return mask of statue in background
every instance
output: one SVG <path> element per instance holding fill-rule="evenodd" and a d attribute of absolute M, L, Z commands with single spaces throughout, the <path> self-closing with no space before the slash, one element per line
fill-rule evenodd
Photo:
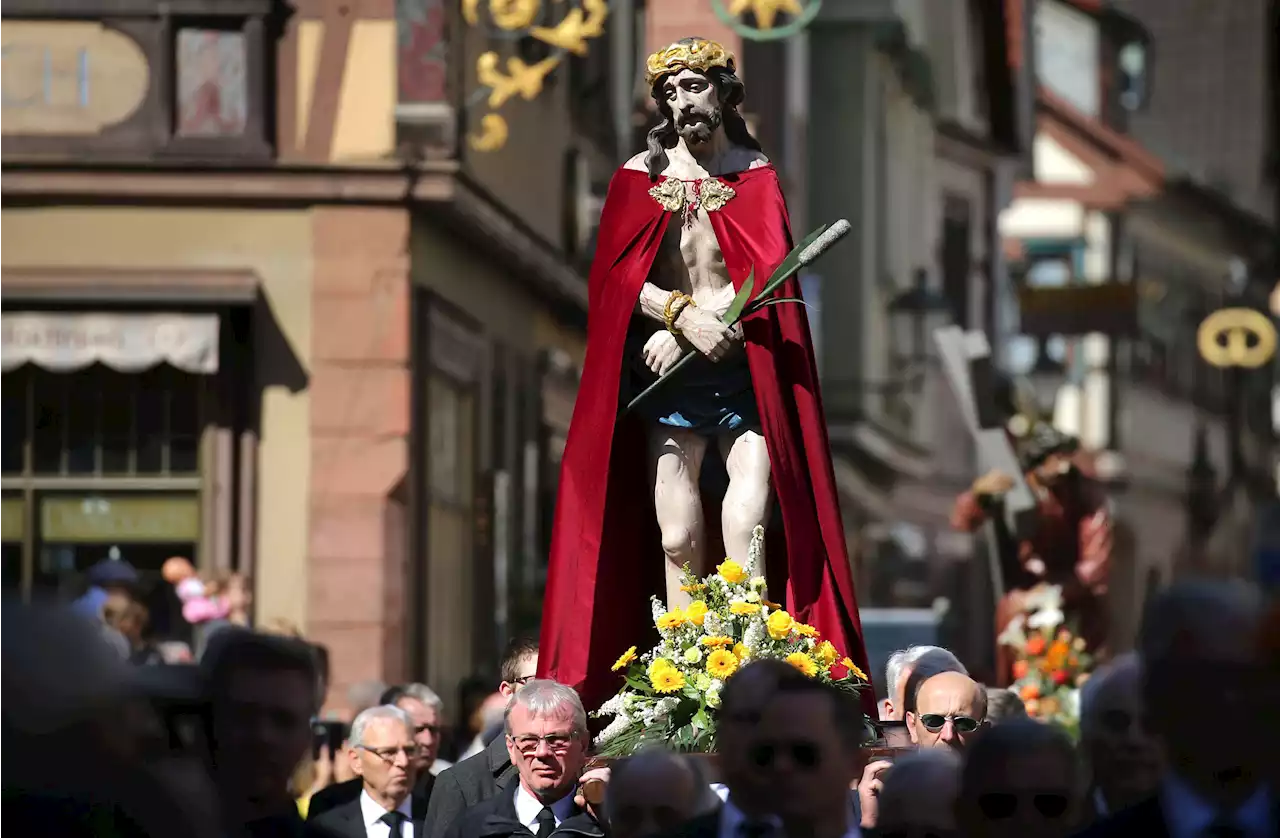
<path fill-rule="evenodd" d="M 745 567 L 753 528 L 768 524 L 776 500 L 782 523 L 766 535 L 767 583 L 796 619 L 811 624 L 865 670 L 866 664 L 806 315 L 800 305 L 771 306 L 730 327 L 722 318 L 750 273 L 763 281 L 793 248 L 787 211 L 776 174 L 739 112 L 745 94 L 731 53 L 715 42 L 689 37 L 649 56 L 645 75 L 661 120 L 649 134 L 648 148 L 616 171 L 604 206 L 591 276 L 587 351 L 577 403 L 565 450 L 554 527 L 540 651 L 540 674 L 578 687 L 591 708 L 617 689 L 609 670 L 621 650 L 646 644 L 653 629 L 649 597 L 664 588 L 669 608 L 689 603 L 688 591 L 681 590 L 684 564 L 700 579 L 722 555 Z M 631 414 L 618 409 L 675 364 L 690 346 L 701 355 Z M 724 458 L 729 487 L 723 497 L 704 497 L 699 482 L 707 453 Z M 800 297 L 795 280 L 781 288 L 784 297 Z"/>
<path fill-rule="evenodd" d="M 1001 558 L 1004 591 L 996 610 L 996 634 L 1002 633 L 1014 616 L 1023 613 L 1026 594 L 1039 584 L 1061 585 L 1064 615 L 1095 656 L 1104 654 L 1108 628 L 1107 595 L 1113 541 L 1112 520 L 1104 487 L 1091 476 L 1079 451 L 1077 440 L 1038 420 L 1015 436 L 1015 447 L 1029 484 L 1038 501 L 1036 532 L 1027 540 L 1000 539 L 1008 548 Z M 1012 476 L 994 471 L 977 478 L 970 489 L 957 498 L 951 518 L 952 525 L 963 532 L 975 532 L 992 517 L 1004 493 L 1013 486 Z M 997 685 L 1011 684 L 1013 656 L 1008 648 L 997 645 Z M 1011 424 L 1026 420 L 1017 415 Z"/>

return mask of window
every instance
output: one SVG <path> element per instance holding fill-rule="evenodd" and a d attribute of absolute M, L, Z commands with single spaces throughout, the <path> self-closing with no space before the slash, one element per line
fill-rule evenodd
<path fill-rule="evenodd" d="M 29 474 L 38 477 L 104 476 L 108 477 L 196 475 L 204 396 L 201 377 L 163 366 L 140 374 L 122 374 L 97 366 L 71 374 L 57 374 L 30 367 L 3 375 L 3 470 L 6 475 Z"/>
<path fill-rule="evenodd" d="M 247 40 L 242 32 L 195 28 L 182 28 L 177 35 L 176 133 L 184 137 L 239 136 L 246 130 L 248 119 Z"/>

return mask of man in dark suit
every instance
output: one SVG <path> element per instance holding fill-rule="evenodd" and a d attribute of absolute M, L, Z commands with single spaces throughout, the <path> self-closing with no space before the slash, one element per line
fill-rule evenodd
<path fill-rule="evenodd" d="M 412 803 L 417 821 L 424 818 L 433 789 L 436 773 L 433 769 L 440 740 L 439 711 L 439 700 L 429 688 L 420 683 L 392 687 L 383 692 L 377 706 L 393 705 L 407 712 L 414 721 L 414 741 L 419 746 L 416 767 L 417 783 L 412 792 Z M 331 785 L 315 793 L 309 802 L 307 818 L 312 820 L 337 807 L 358 799 L 363 789 L 363 781 L 359 776 L 349 780 Z M 429 706 L 422 698 L 435 699 Z M 335 755 L 334 759 L 342 759 L 343 755 Z M 430 713 L 424 719 L 423 713 Z"/>
<path fill-rule="evenodd" d="M 728 680 L 723 691 L 717 735 L 719 766 L 722 781 L 727 788 L 727 800 L 715 812 L 692 819 L 672 833 L 672 838 L 783 838 L 781 820 L 767 807 L 770 796 L 767 779 L 752 759 L 753 738 L 769 700 L 783 683 L 806 678 L 790 665 L 778 660 L 763 660 L 745 666 Z"/>
<path fill-rule="evenodd" d="M 513 783 L 463 812 L 446 833 L 449 838 L 548 838 L 573 835 L 577 838 L 604 838 L 604 831 L 590 813 L 581 809 L 575 799 L 578 784 L 585 771 L 590 740 L 585 711 L 575 690 L 550 680 L 533 680 L 517 691 L 507 713 L 505 741 L 517 775 Z"/>
<path fill-rule="evenodd" d="M 439 775 L 431 794 L 425 824 L 426 838 L 442 838 L 456 819 L 467 809 L 509 787 L 517 772 L 510 759 L 505 735 L 498 734 L 492 739 L 484 750 L 457 763 Z M 502 681 L 498 690 L 508 698 L 521 686 L 532 679 L 536 671 L 538 661 L 536 645 L 519 639 L 512 643 L 502 663 Z"/>
<path fill-rule="evenodd" d="M 1172 585 L 1149 601 L 1140 632 L 1139 654 L 1142 664 L 1142 694 L 1146 728 L 1160 741 L 1168 760 L 1157 796 L 1104 819 L 1082 834 L 1091 838 L 1149 836 L 1156 838 L 1272 838 L 1280 832 L 1280 799 L 1265 779 L 1265 770 L 1275 755 L 1266 751 L 1267 739 L 1259 735 L 1269 713 L 1275 713 L 1275 698 L 1269 674 L 1258 659 L 1256 641 L 1262 623 L 1264 602 L 1259 589 L 1240 580 L 1217 581 L 1185 580 Z"/>
<path fill-rule="evenodd" d="M 411 792 L 416 782 L 418 746 L 414 740 L 412 719 L 405 711 L 392 705 L 384 705 L 363 711 L 353 722 L 350 739 L 351 749 L 346 755 L 362 784 L 362 790 L 357 799 L 346 802 L 309 820 L 306 825 L 306 838 L 421 838 L 422 813 L 413 811 Z"/>

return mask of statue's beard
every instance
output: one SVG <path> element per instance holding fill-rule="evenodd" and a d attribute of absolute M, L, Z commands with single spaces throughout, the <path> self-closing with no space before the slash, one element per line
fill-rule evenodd
<path fill-rule="evenodd" d="M 688 145 L 701 145 L 710 141 L 715 131 L 722 123 L 722 115 L 720 109 L 707 109 L 679 115 L 677 122 L 677 131 L 679 135 Z"/>

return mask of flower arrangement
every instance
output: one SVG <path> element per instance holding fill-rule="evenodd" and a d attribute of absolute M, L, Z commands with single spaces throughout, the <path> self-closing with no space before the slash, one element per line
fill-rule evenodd
<path fill-rule="evenodd" d="M 1066 626 L 1060 586 L 1039 585 L 1028 592 L 1023 601 L 1023 611 L 1012 619 L 999 638 L 1000 643 L 1014 648 L 1018 654 L 1013 666 L 1013 684 L 1009 687 L 1023 699 L 1029 716 L 1077 730 L 1079 717 L 1079 690 L 1091 673 L 1094 661 L 1083 639 Z"/>
<path fill-rule="evenodd" d="M 626 684 L 592 716 L 613 718 L 594 741 L 600 756 L 625 756 L 659 741 L 678 751 L 711 752 L 715 746 L 717 708 L 725 681 L 750 660 L 782 659 L 806 675 L 855 693 L 867 686 L 866 674 L 830 642 L 822 639 L 814 628 L 796 620 L 779 605 L 768 600 L 764 577 L 756 572 L 762 568 L 764 529 L 754 528 L 747 566 L 726 558 L 710 576 L 698 580 L 686 565 L 682 588 L 693 600 L 686 608 L 670 610 L 656 597 L 652 600 L 653 617 L 661 639 L 656 647 L 639 655 L 635 647 L 626 650 L 613 666 Z"/>

